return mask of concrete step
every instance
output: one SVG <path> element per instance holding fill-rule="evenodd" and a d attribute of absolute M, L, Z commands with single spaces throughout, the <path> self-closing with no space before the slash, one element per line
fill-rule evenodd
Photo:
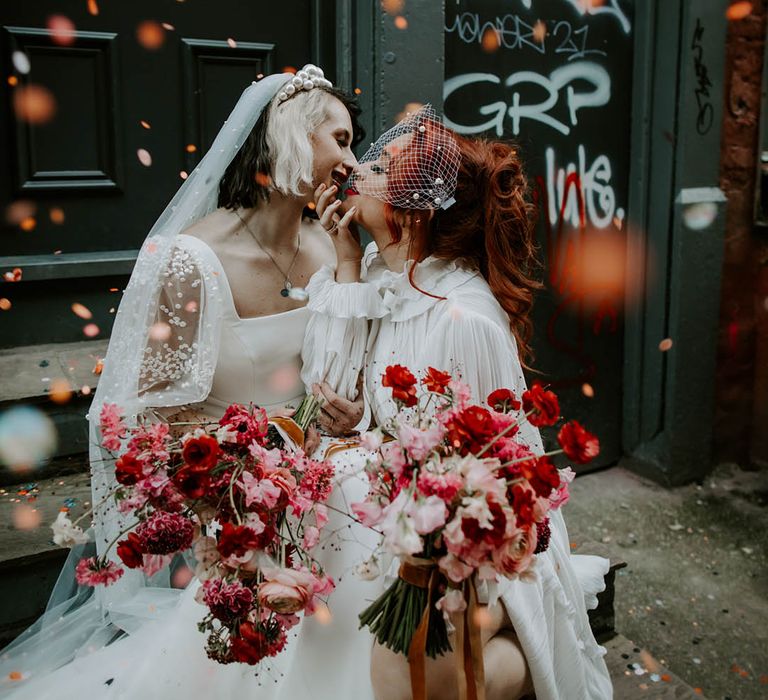
<path fill-rule="evenodd" d="M 603 643 L 607 650 L 606 661 L 613 683 L 615 700 L 633 700 L 641 698 L 645 700 L 700 700 L 704 697 L 701 689 L 692 688 L 662 665 L 647 651 L 637 646 L 631 640 L 619 635 Z"/>

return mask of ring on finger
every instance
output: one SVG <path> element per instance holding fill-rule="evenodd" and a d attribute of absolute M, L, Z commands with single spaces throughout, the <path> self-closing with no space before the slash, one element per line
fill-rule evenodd
<path fill-rule="evenodd" d="M 338 222 L 334 222 L 332 226 L 330 228 L 326 229 L 325 229 L 328 234 L 330 234 L 334 232 L 338 227 Z"/>

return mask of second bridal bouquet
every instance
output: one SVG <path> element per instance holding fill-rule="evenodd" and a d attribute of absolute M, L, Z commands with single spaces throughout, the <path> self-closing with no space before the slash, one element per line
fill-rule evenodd
<path fill-rule="evenodd" d="M 414 697 L 424 696 L 424 655 L 433 657 L 451 650 L 445 616 L 450 618 L 456 629 L 455 642 L 458 664 L 476 676 L 466 682 L 482 683 L 482 656 L 474 610 L 478 582 L 532 576 L 538 554 L 549 548 L 549 513 L 566 502 L 573 471 L 557 469 L 549 457 L 563 451 L 575 462 L 586 463 L 599 453 L 598 440 L 575 421 L 564 424 L 557 435 L 562 450 L 536 456 L 519 437 L 525 421 L 535 426 L 553 425 L 560 419 L 557 395 L 536 384 L 519 398 L 504 387 L 490 393 L 484 406 L 471 403 L 469 389 L 446 373 L 430 367 L 419 383 L 410 369 L 398 365 L 387 367 L 382 384 L 390 388 L 398 410 L 394 417 L 362 441 L 377 453 L 367 466 L 370 486 L 366 501 L 351 506 L 359 521 L 383 533 L 383 550 L 400 558 L 399 574 L 394 583 L 360 615 L 361 625 L 368 625 L 380 644 L 409 657 Z"/>
<path fill-rule="evenodd" d="M 300 622 L 299 613 L 310 616 L 335 585 L 313 558 L 312 551 L 328 518 L 325 504 L 332 490 L 333 466 L 328 462 L 308 459 L 301 450 L 277 449 L 271 439 L 275 432 L 262 408 L 231 404 L 217 424 L 197 425 L 179 439 L 172 437 L 167 423 L 147 423 L 128 429 L 118 406 L 105 403 L 99 416 L 103 447 L 115 457 L 115 474 L 119 486 L 112 495 L 120 511 L 132 524 L 111 543 L 105 555 L 80 560 L 76 572 L 78 582 L 85 585 L 110 585 L 125 573 L 110 553 L 112 546 L 125 567 L 141 570 L 149 577 L 169 565 L 174 556 L 192 549 L 197 563 L 195 575 L 202 582 L 195 598 L 208 609 L 198 628 L 207 635 L 207 656 L 221 663 L 238 662 L 252 664 L 279 653 L 287 643 L 287 630 Z M 54 528 L 66 545 L 78 540 L 83 531 L 61 515 Z"/>

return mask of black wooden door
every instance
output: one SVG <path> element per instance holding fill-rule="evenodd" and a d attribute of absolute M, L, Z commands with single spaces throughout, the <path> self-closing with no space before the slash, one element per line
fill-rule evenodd
<path fill-rule="evenodd" d="M 592 467 L 616 462 L 621 453 L 621 419 L 623 359 L 623 314 L 627 281 L 626 268 L 633 43 L 633 4 L 627 0 L 459 0 L 446 4 L 446 56 L 444 106 L 448 124 L 462 133 L 515 140 L 521 149 L 539 211 L 539 232 L 546 287 L 534 306 L 536 367 L 542 374 L 537 377 L 559 391 L 565 417 L 576 418 L 599 434 L 603 453 Z"/>
<path fill-rule="evenodd" d="M 284 0 L 276 3 L 247 0 L 132 0 L 126 3 L 109 0 L 39 0 L 27 3 L 3 3 L 0 9 L 2 72 L 0 94 L 0 205 L 4 213 L 0 243 L 1 274 L 19 267 L 22 281 L 0 283 L 2 347 L 85 339 L 83 320 L 70 310 L 76 301 L 90 310 L 100 338 L 108 336 L 113 310 L 130 271 L 135 250 L 188 171 L 194 167 L 214 137 L 242 90 L 259 76 L 312 61 L 323 61 L 331 78 L 334 73 L 334 2 L 327 0 Z"/>

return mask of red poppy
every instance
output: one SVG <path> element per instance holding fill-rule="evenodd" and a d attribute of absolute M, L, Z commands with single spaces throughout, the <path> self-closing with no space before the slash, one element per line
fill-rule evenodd
<path fill-rule="evenodd" d="M 431 367 L 429 367 L 426 374 L 421 383 L 426 387 L 428 391 L 437 393 L 444 394 L 446 389 L 452 378 L 450 374 Z"/>
<path fill-rule="evenodd" d="M 560 486 L 560 476 L 558 470 L 548 457 L 542 456 L 536 459 L 533 459 L 520 463 L 520 474 L 527 478 L 538 497 L 549 497 L 554 489 Z"/>
<path fill-rule="evenodd" d="M 403 403 L 407 408 L 417 404 L 416 390 L 417 381 L 415 376 L 405 367 L 398 365 L 394 365 L 386 368 L 382 381 L 383 386 L 392 388 L 392 396 L 394 400 Z"/>
<path fill-rule="evenodd" d="M 558 420 L 560 411 L 559 402 L 557 396 L 552 392 L 544 389 L 541 384 L 535 383 L 531 388 L 523 394 L 523 405 L 525 413 L 529 414 L 528 419 L 531 424 L 537 427 L 548 426 L 554 425 Z"/>
<path fill-rule="evenodd" d="M 573 420 L 563 426 L 558 433 L 557 438 L 559 443 L 568 457 L 579 464 L 585 464 L 593 459 L 598 455 L 600 450 L 598 437 L 590 433 L 577 421 Z"/>
<path fill-rule="evenodd" d="M 210 473 L 207 468 L 187 465 L 178 470 L 172 478 L 173 483 L 182 494 L 188 498 L 196 500 L 204 497 L 209 489 L 211 482 Z"/>
<path fill-rule="evenodd" d="M 217 440 L 213 436 L 207 435 L 200 435 L 202 436 L 189 438 L 184 444 L 182 452 L 182 457 L 187 464 L 193 467 L 209 469 L 213 468 L 217 463 L 220 450 Z"/>
<path fill-rule="evenodd" d="M 222 557 L 226 558 L 232 555 L 241 556 L 248 550 L 259 548 L 261 541 L 259 537 L 253 529 L 243 525 L 234 525 L 231 523 L 225 522 L 220 533 L 217 547 Z"/>
<path fill-rule="evenodd" d="M 486 403 L 496 411 L 505 413 L 519 410 L 521 407 L 521 403 L 510 389 L 497 389 L 487 396 Z"/>
<path fill-rule="evenodd" d="M 529 527 L 534 521 L 534 494 L 531 488 L 528 488 L 520 484 L 514 484 L 512 487 L 512 507 L 516 515 L 516 523 L 518 527 Z"/>
<path fill-rule="evenodd" d="M 123 563 L 129 568 L 140 568 L 143 564 L 143 555 L 144 553 L 141 539 L 136 533 L 132 532 L 128 534 L 127 539 L 118 542 L 116 551 Z"/>
<path fill-rule="evenodd" d="M 497 433 L 493 418 L 488 410 L 480 406 L 473 405 L 466 408 L 454 417 L 446 426 L 448 439 L 452 446 L 462 455 L 479 452 Z"/>
<path fill-rule="evenodd" d="M 124 454 L 115 462 L 115 477 L 119 484 L 128 486 L 135 485 L 139 479 L 143 477 L 143 464 L 133 456 L 129 454 Z"/>

